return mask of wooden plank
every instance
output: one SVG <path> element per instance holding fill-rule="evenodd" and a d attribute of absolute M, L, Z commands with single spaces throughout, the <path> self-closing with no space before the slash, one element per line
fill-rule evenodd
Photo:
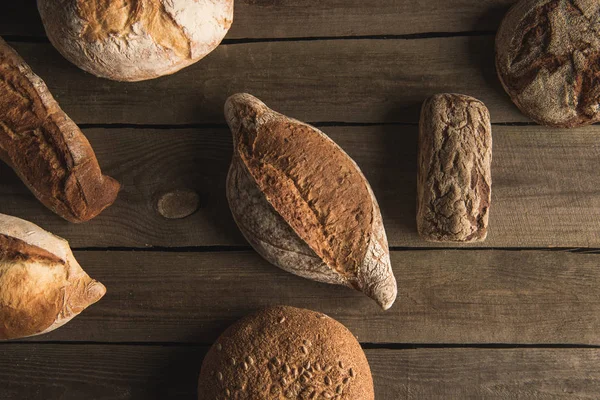
<path fill-rule="evenodd" d="M 600 391 L 600 349 L 484 349 L 459 348 L 455 349 L 366 350 L 374 379 L 377 400 L 420 399 L 521 399 L 595 398 Z M 206 347 L 189 347 L 78 345 L 6 345 L 0 345 L 0 399 L 5 400 L 19 400 L 26 398 L 32 400 L 70 400 L 81 399 L 110 400 L 195 399 L 197 395 L 197 379 Z"/>
<path fill-rule="evenodd" d="M 426 97 L 439 92 L 457 92 L 471 95 L 485 102 L 490 110 L 493 122 L 529 121 L 516 108 L 502 89 L 496 76 L 494 64 L 494 36 L 400 40 L 330 40 L 231 44 L 221 46 L 201 62 L 171 76 L 149 81 L 127 84 L 96 78 L 78 69 L 64 59 L 47 43 L 12 43 L 38 74 L 44 79 L 67 113 L 78 123 L 180 124 L 189 123 L 224 123 L 223 104 L 227 97 L 236 92 L 244 91 L 254 94 L 279 111 L 305 121 L 379 122 L 418 122 L 420 104 Z"/>
<path fill-rule="evenodd" d="M 124 185 L 116 203 L 95 220 L 83 225 L 69 224 L 47 210 L 35 199 L 7 166 L 0 165 L 0 212 L 28 219 L 57 234 L 69 239 L 74 247 L 216 246 L 247 246 L 231 217 L 225 196 L 225 181 L 231 154 L 231 138 L 227 129 L 197 129 L 168 130 L 144 129 L 86 129 L 105 172 L 115 177 Z M 594 126 L 577 130 L 549 130 L 535 126 L 494 126 L 493 182 L 490 230 L 487 241 L 470 247 L 585 247 L 600 248 L 600 176 L 597 172 L 600 165 L 600 127 Z M 327 127 L 323 129 L 357 161 L 370 181 L 381 206 L 390 246 L 413 247 L 458 246 L 454 244 L 437 245 L 421 240 L 416 233 L 416 146 L 417 128 L 413 126 L 369 126 L 365 127 Z M 168 221 L 156 212 L 156 203 L 161 194 L 177 189 L 189 189 L 200 195 L 200 209 L 189 218 Z"/>
<path fill-rule="evenodd" d="M 107 285 L 108 292 L 104 299 L 65 327 L 50 334 L 29 339 L 35 341 L 160 342 L 212 343 L 227 326 L 248 313 L 275 304 L 283 304 L 321 311 L 341 321 L 364 343 L 485 343 L 552 344 L 556 343 L 600 345 L 600 292 L 596 289 L 600 280 L 599 255 L 541 251 L 484 251 L 441 250 L 437 251 L 404 251 L 392 253 L 392 262 L 399 285 L 399 296 L 392 309 L 384 313 L 372 300 L 360 293 L 344 287 L 316 283 L 287 273 L 271 265 L 252 252 L 186 253 L 164 252 L 79 252 L 75 255 L 89 274 Z"/>
<path fill-rule="evenodd" d="M 378 350 L 368 350 L 367 354 L 373 372 L 377 399 L 503 399 L 586 399 L 596 398 L 600 392 L 600 370 L 597 365 L 600 360 L 600 350 L 595 349 L 420 349 L 396 351 Z"/>
<path fill-rule="evenodd" d="M 358 0 L 330 0 L 326 2 L 316 2 L 312 0 L 236 0 L 234 22 L 227 39 L 254 38 L 285 38 L 339 36 L 394 35 L 434 32 L 486 31 L 495 29 L 508 8 L 516 0 L 483 0 L 479 1 L 463 0 L 444 1 L 430 0 L 416 2 L 401 2 L 390 0 L 373 0 L 368 3 Z M 34 0 L 22 0 L 4 6 L 0 18 L 0 35 L 45 36 Z"/>
<path fill-rule="evenodd" d="M 53 400 L 121 400 L 182 399 L 191 400 L 197 398 L 197 382 L 202 360 L 207 348 L 199 347 L 114 346 L 98 345 L 20 345 L 0 344 L 0 400 Z"/>

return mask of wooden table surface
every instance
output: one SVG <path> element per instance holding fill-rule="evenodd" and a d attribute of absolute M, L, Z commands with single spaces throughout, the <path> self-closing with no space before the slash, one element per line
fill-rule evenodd
<path fill-rule="evenodd" d="M 494 33 L 512 0 L 237 0 L 233 27 L 222 45 L 205 59 L 175 75 L 141 83 L 119 83 L 92 77 L 65 61 L 46 40 L 33 0 L 3 3 L 0 10 L 0 33 L 45 81 L 66 112 L 81 126 L 95 149 L 103 170 L 124 185 L 117 202 L 92 222 L 81 225 L 68 224 L 40 205 L 7 165 L 0 165 L 0 212 L 25 218 L 69 240 L 86 271 L 109 287 L 106 297 L 66 326 L 50 334 L 20 341 L 0 344 L 0 400 L 161 399 L 195 399 L 197 378 L 204 353 L 225 327 L 246 314 L 267 305 L 284 304 L 323 311 L 348 326 L 364 346 L 373 371 L 377 400 L 416 399 L 515 399 L 600 398 L 600 125 L 570 131 L 536 126 L 518 112 L 500 86 L 494 71 Z M 221 111 L 226 97 L 241 90 L 254 94 L 276 110 L 321 127 L 353 157 L 367 175 L 381 206 L 400 290 L 394 308 L 384 313 L 367 297 L 345 288 L 320 284 L 285 273 L 255 255 L 232 221 L 225 197 L 225 178 L 232 151 L 231 138 Z M 434 246 L 419 239 L 415 228 L 416 141 L 420 102 L 436 92 L 459 92 L 478 97 L 488 105 L 493 119 L 493 193 L 488 241 L 478 246 Z M 155 210 L 158 196 L 179 189 L 194 190 L 201 198 L 200 210 L 183 220 L 166 220 Z"/>

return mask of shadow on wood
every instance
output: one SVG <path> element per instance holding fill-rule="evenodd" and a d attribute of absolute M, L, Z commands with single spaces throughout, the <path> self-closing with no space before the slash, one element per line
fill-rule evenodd
<path fill-rule="evenodd" d="M 15 34 L 31 36 L 45 36 L 44 29 L 37 9 L 36 0 L 21 0 L 19 1 L 4 1 L 2 5 L 2 12 L 0 12 L 0 24 L 3 34 Z"/>
<path fill-rule="evenodd" d="M 386 133 L 381 135 L 383 139 L 381 152 L 383 156 L 382 163 L 382 169 L 376 169 L 384 172 L 384 176 L 374 183 L 375 187 L 384 189 L 387 194 L 378 197 L 383 216 L 384 226 L 389 213 L 393 213 L 393 219 L 391 215 L 388 221 L 394 221 L 403 231 L 412 232 L 417 236 L 416 225 L 416 190 L 417 182 L 416 178 L 418 126 L 386 126 L 381 129 Z M 402 188 L 403 196 L 397 196 L 398 188 Z"/>
<path fill-rule="evenodd" d="M 478 37 L 469 37 L 468 43 L 469 53 L 472 55 L 469 58 L 481 72 L 481 76 L 490 89 L 496 93 L 506 98 L 506 94 L 500 82 L 496 72 L 495 61 L 495 35 L 490 35 L 484 38 Z M 483 13 L 479 20 L 486 21 L 497 19 L 499 23 L 510 7 L 508 6 L 495 6 Z M 493 115 L 493 109 L 489 112 Z M 485 102 L 485 98 L 480 100 Z"/>
<path fill-rule="evenodd" d="M 161 368 L 149 376 L 159 379 L 152 379 L 148 384 L 152 389 L 148 391 L 148 395 L 147 400 L 179 399 L 184 400 L 197 400 L 197 384 L 202 362 L 208 350 L 208 347 L 199 347 L 195 346 L 185 347 L 168 346 L 163 348 L 164 352 L 164 362 L 157 363 Z"/>

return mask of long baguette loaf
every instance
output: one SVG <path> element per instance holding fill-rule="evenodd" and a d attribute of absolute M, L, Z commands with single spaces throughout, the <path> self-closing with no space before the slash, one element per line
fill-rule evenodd
<path fill-rule="evenodd" d="M 363 292 L 376 301 L 385 309 L 390 308 L 396 298 L 397 288 L 390 262 L 388 245 L 378 204 L 367 181 L 354 161 L 338 146 L 322 132 L 311 126 L 273 111 L 258 99 L 248 94 L 238 94 L 229 98 L 225 107 L 226 118 L 234 137 L 234 154 L 228 178 L 227 195 L 232 213 L 243 234 L 258 252 L 270 262 L 289 272 L 317 281 L 348 286 Z"/>
<path fill-rule="evenodd" d="M 72 222 L 83 222 L 92 219 L 115 201 L 120 187 L 117 181 L 102 174 L 93 150 L 86 138 L 77 126 L 61 109 L 48 90 L 44 82 L 36 76 L 22 58 L 4 41 L 0 38 L 0 158 L 12 167 L 37 198 L 46 206 L 65 219 Z"/>
<path fill-rule="evenodd" d="M 47 232 L 32 223 L 13 217 L 0 214 L 0 340 L 15 339 L 47 333 L 64 325 L 88 307 L 103 297 L 107 289 L 100 283 L 90 278 L 76 261 L 66 241 Z"/>
<path fill-rule="evenodd" d="M 418 198 L 417 223 L 419 234 L 424 238 L 431 241 L 475 242 L 486 240 L 491 196 L 491 181 L 492 138 L 489 112 L 483 103 L 471 97 L 457 94 L 438 94 L 426 100 L 422 108 L 419 132 Z"/>

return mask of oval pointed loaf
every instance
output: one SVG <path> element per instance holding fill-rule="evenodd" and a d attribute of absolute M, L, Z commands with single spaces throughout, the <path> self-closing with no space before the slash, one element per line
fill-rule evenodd
<path fill-rule="evenodd" d="M 0 340 L 14 339 L 43 334 L 63 326 L 89 306 L 102 298 L 106 292 L 106 288 L 100 283 L 90 278 L 76 261 L 67 242 L 29 222 L 13 217 L 0 214 Z"/>
<path fill-rule="evenodd" d="M 234 154 L 228 177 L 227 195 L 232 213 L 243 234 L 258 252 L 270 262 L 289 272 L 317 281 L 348 286 L 364 292 L 386 309 L 390 308 L 396 298 L 397 288 L 389 257 L 388 245 L 378 204 L 368 183 L 359 168 L 347 154 L 321 131 L 309 125 L 275 112 L 250 94 L 238 94 L 229 98 L 225 106 L 225 115 L 234 137 Z"/>
<path fill-rule="evenodd" d="M 238 322 L 221 335 L 205 357 L 199 379 L 199 400 L 228 399 L 246 400 L 273 399 L 323 400 L 327 399 L 350 400 L 374 400 L 373 382 L 369 365 L 361 346 L 351 332 L 341 324 L 325 315 L 313 311 L 283 306 L 263 310 Z"/>

